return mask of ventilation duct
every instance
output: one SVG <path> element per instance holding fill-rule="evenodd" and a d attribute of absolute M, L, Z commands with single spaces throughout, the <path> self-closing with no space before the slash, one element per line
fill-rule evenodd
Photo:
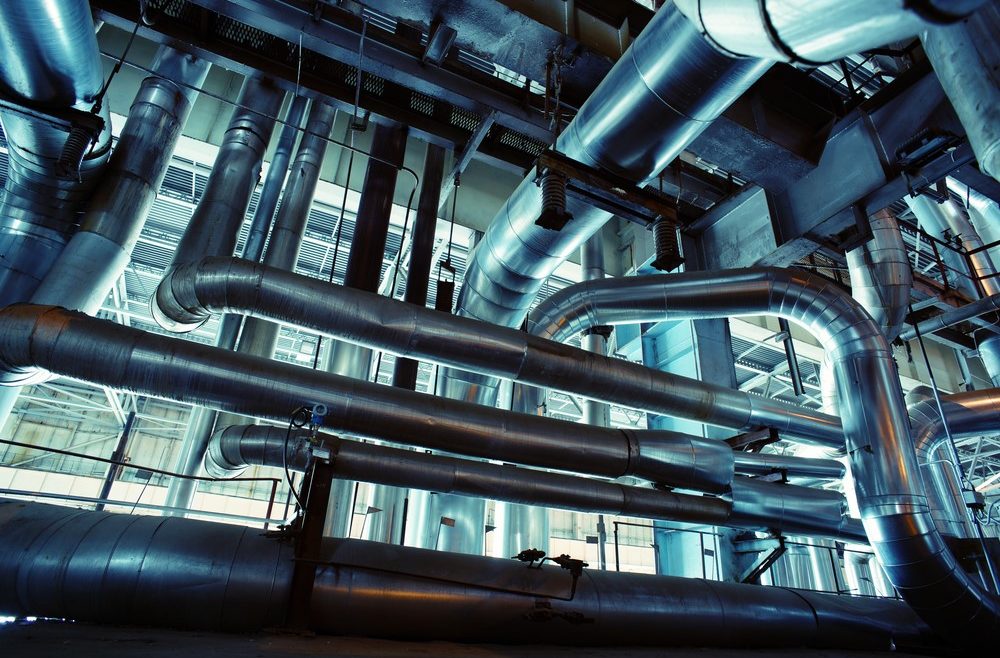
<path fill-rule="evenodd" d="M 724 387 L 653 370 L 630 362 L 600 356 L 530 336 L 522 332 L 436 312 L 369 293 L 233 259 L 208 259 L 173 271 L 156 292 L 160 299 L 172 294 L 164 326 L 190 328 L 203 322 L 214 312 L 245 313 L 327 333 L 353 343 L 531 384 L 546 386 L 664 414 L 737 429 L 773 427 L 787 436 L 839 449 L 844 443 L 837 419 L 818 412 Z M 632 318 L 642 313 L 633 307 L 619 309 L 622 317 Z M 655 296 L 662 300 L 662 285 L 655 284 Z"/>
<path fill-rule="evenodd" d="M 938 641 L 905 605 L 893 600 L 850 599 L 804 591 L 690 579 L 586 570 L 575 581 L 568 571 L 548 565 L 538 570 L 515 561 L 400 547 L 356 540 L 325 540 L 311 598 L 310 627 L 314 632 L 414 640 L 590 645 L 642 644 L 752 647 L 807 646 L 881 650 L 937 647 Z M 235 631 L 280 627 L 286 615 L 294 560 L 292 543 L 247 528 L 179 518 L 119 515 L 22 502 L 0 502 L 0 611 L 10 614 L 68 618 L 84 621 Z"/>
<path fill-rule="evenodd" d="M 770 62 L 730 58 L 713 49 L 672 3 L 662 7 L 577 113 L 556 142 L 556 149 L 575 160 L 642 182 L 656 175 L 741 94 L 768 69 Z M 470 259 L 457 305 L 457 314 L 510 327 L 519 327 L 545 278 L 611 218 L 609 213 L 570 199 L 567 208 L 574 218 L 561 231 L 550 231 L 534 224 L 541 211 L 540 193 L 534 182 L 538 174 L 533 169 L 498 212 Z M 491 405 L 495 402 L 497 380 L 446 369 L 440 375 L 439 392 L 452 398 L 472 400 Z"/>
<path fill-rule="evenodd" d="M 899 0 L 872 2 L 832 0 L 805 3 L 792 0 L 765 2 L 687 0 L 664 5 L 586 102 L 556 142 L 556 149 L 569 157 L 643 183 L 661 171 L 776 60 L 817 57 L 827 61 L 915 34 L 926 26 L 921 16 L 956 20 L 974 9 L 979 2 L 948 3 L 930 0 L 912 6 Z M 458 304 L 458 314 L 511 327 L 519 327 L 545 278 L 610 218 L 610 214 L 579 204 L 568 204 L 573 220 L 557 233 L 535 225 L 541 206 L 533 169 L 497 214 L 470 260 Z M 438 393 L 491 405 L 495 402 L 496 380 L 449 370 L 443 372 Z M 764 46 L 758 50 L 745 47 L 749 44 Z"/>
<path fill-rule="evenodd" d="M 152 75 L 142 82 L 110 160 L 107 170 L 89 202 L 80 226 L 32 298 L 33 303 L 56 305 L 95 314 L 128 264 L 133 249 L 167 170 L 175 146 L 210 67 L 207 61 L 161 46 L 152 65 Z"/>
<path fill-rule="evenodd" d="M 699 27 L 707 39 L 721 51 L 735 57 L 753 57 L 813 65 L 834 61 L 847 55 L 911 37 L 928 27 L 928 23 L 956 22 L 983 4 L 983 0 L 827 0 L 674 0 L 680 10 Z"/>
<path fill-rule="evenodd" d="M 97 134 L 89 135 L 81 123 L 75 132 L 71 109 L 89 117 L 102 89 L 104 77 L 89 5 L 85 0 L 68 0 L 56 3 L 40 0 L 6 2 L 0 14 L 0 94 L 43 115 L 56 114 L 56 121 L 40 120 L 31 114 L 6 109 L 0 115 L 8 144 L 9 172 L 0 203 L 0 306 L 30 299 L 63 250 L 76 228 L 81 207 L 88 199 L 110 155 L 111 140 L 109 103 L 102 103 L 97 119 L 104 123 Z"/>

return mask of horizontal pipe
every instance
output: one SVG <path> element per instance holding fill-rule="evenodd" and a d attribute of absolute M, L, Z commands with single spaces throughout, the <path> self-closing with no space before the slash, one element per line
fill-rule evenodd
<path fill-rule="evenodd" d="M 831 537 L 864 542 L 864 534 L 856 523 L 844 518 L 846 503 L 839 493 L 771 483 L 733 481 L 725 499 L 670 492 L 551 472 L 429 454 L 351 441 L 321 434 L 321 442 L 331 453 L 336 478 L 485 498 L 493 500 L 632 517 L 738 527 L 806 535 Z M 289 435 L 284 428 L 252 425 L 230 427 L 213 435 L 205 461 L 206 471 L 216 477 L 235 477 L 251 464 L 305 470 L 310 456 L 310 436 L 303 434 Z M 561 470 L 574 470 L 573 454 L 567 454 Z"/>
<path fill-rule="evenodd" d="M 516 561 L 455 554 L 353 540 L 325 540 L 311 598 L 310 627 L 315 632 L 401 639 L 543 644 L 774 647 L 827 647 L 882 650 L 938 647 L 939 641 L 905 605 L 893 600 L 851 598 L 781 588 L 584 569 L 573 587 L 573 574 L 548 563 L 537 569 Z M 293 560 L 293 544 L 253 529 L 180 518 L 130 516 L 0 500 L 0 613 L 57 617 L 88 621 L 233 631 L 258 630 L 282 625 L 287 608 Z"/>
<path fill-rule="evenodd" d="M 233 312 L 282 322 L 332 335 L 341 340 L 410 357 L 579 394 L 657 413 L 743 430 L 767 427 L 828 447 L 842 448 L 843 438 L 837 419 L 809 409 L 763 398 L 740 391 L 651 369 L 641 365 L 587 352 L 510 329 L 442 313 L 361 291 L 236 259 L 206 259 L 170 271 L 158 289 L 157 296 L 172 300 L 161 308 L 169 314 L 162 324 L 167 327 L 191 329 L 207 320 L 212 313 Z"/>
<path fill-rule="evenodd" d="M 916 339 L 918 331 L 921 336 L 925 336 L 936 331 L 941 330 L 986 314 L 1000 311 L 1000 294 L 985 297 L 919 322 L 918 324 L 901 332 L 899 337 L 905 341 Z"/>
<path fill-rule="evenodd" d="M 735 472 L 750 475 L 764 475 L 781 472 L 790 477 L 813 478 L 833 480 L 841 480 L 846 474 L 846 467 L 842 462 L 832 459 L 819 459 L 798 457 L 789 455 L 735 451 Z"/>

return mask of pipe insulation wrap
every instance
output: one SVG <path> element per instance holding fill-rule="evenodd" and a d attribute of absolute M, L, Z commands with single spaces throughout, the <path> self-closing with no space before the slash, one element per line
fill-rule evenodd
<path fill-rule="evenodd" d="M 550 565 L 536 570 L 516 561 L 455 554 L 353 540 L 325 540 L 312 594 L 310 628 L 316 632 L 414 640 L 587 645 L 643 644 L 664 646 L 821 647 L 880 650 L 936 647 L 940 643 L 906 606 L 894 600 L 848 598 L 802 591 L 683 578 L 584 570 L 574 588 L 570 572 Z M 257 530 L 186 519 L 118 515 L 31 503 L 0 501 L 0 612 L 214 630 L 247 631 L 280 625 L 285 613 L 291 577 L 292 544 L 266 537 Z"/>

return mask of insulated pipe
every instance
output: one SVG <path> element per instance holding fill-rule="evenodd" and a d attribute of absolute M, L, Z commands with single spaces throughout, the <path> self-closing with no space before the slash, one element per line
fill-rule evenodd
<path fill-rule="evenodd" d="M 206 256 L 231 256 L 235 249 L 239 233 L 253 192 L 256 187 L 264 153 L 270 138 L 282 99 L 282 93 L 268 81 L 253 77 L 245 81 L 235 110 L 221 144 L 203 194 L 179 243 L 162 281 L 150 301 L 151 314 L 162 324 L 169 323 L 170 307 L 173 301 L 169 283 L 173 270 L 188 263 L 197 261 Z"/>
<path fill-rule="evenodd" d="M 110 103 L 102 103 L 99 116 L 104 126 L 91 144 L 86 137 L 26 113 L 10 110 L 0 111 L 0 118 L 8 144 L 8 175 L 0 200 L 0 306 L 30 299 L 63 250 L 78 224 L 78 213 L 88 199 L 110 155 L 111 142 Z M 0 16 L 0 85 L 13 101 L 44 113 L 74 109 L 87 113 L 91 112 L 103 86 L 104 76 L 89 4 L 83 0 L 68 0 L 56 3 L 40 0 L 4 3 Z M 62 158 L 68 142 L 78 146 L 70 161 Z M 79 171 L 66 171 L 63 164 L 75 169 L 76 157 L 81 157 Z"/>
<path fill-rule="evenodd" d="M 907 329 L 900 333 L 900 339 L 907 341 L 915 339 L 918 331 L 922 337 L 934 332 L 986 314 L 1000 311 L 1000 295 L 990 295 L 922 321 L 915 326 Z"/>
<path fill-rule="evenodd" d="M 982 171 L 1000 181 L 1000 66 L 1000 47 L 995 36 L 1000 32 L 1000 6 L 991 1 L 962 22 L 952 25 L 929 26 L 921 36 L 923 48 L 965 129 Z"/>
<path fill-rule="evenodd" d="M 726 499 L 678 493 L 532 469 L 429 454 L 351 441 L 321 434 L 322 444 L 332 452 L 335 477 L 397 487 L 410 487 L 434 492 L 479 497 L 512 503 L 643 518 L 726 526 L 736 522 L 741 527 L 853 539 L 858 539 L 858 527 L 843 518 L 844 497 L 834 492 L 739 479 L 726 494 Z M 205 471 L 216 477 L 236 477 L 251 464 L 305 471 L 309 457 L 309 437 L 297 434 L 288 442 L 285 428 L 252 425 L 231 427 L 214 434 L 205 461 Z M 572 455 L 568 454 L 562 470 L 573 470 Z M 771 505 L 760 504 L 760 498 L 772 501 Z M 538 546 L 534 543 L 516 550 Z"/>
<path fill-rule="evenodd" d="M 256 262 L 263 256 L 266 242 L 272 226 L 272 221 L 285 185 L 292 153 L 309 100 L 303 96 L 294 96 L 287 110 L 278 140 L 264 180 L 242 255 L 244 259 Z"/>
<path fill-rule="evenodd" d="M 208 62 L 164 46 L 158 51 L 152 67 L 153 74 L 142 82 L 105 173 L 96 188 L 76 232 L 32 297 L 34 303 L 55 305 L 95 314 L 127 266 L 148 213 L 167 171 L 173 151 L 197 97 L 197 89 L 205 82 L 210 66 Z"/>
<path fill-rule="evenodd" d="M 914 456 L 903 399 L 891 351 L 879 328 L 863 309 L 833 285 L 795 270 L 757 270 L 622 279 L 581 283 L 558 292 L 536 308 L 528 327 L 535 333 L 558 339 L 583 326 L 652 317 L 660 320 L 745 315 L 777 315 L 805 326 L 827 347 L 837 387 L 843 427 L 862 516 L 873 548 L 893 584 L 928 622 L 962 642 L 988 637 L 1000 611 L 1000 602 L 966 577 L 934 527 Z M 953 601 L 952 605 L 939 610 L 940 601 Z M 594 309 L 607 309 L 599 315 Z"/>
<path fill-rule="evenodd" d="M 310 628 L 317 632 L 403 639 L 542 644 L 611 645 L 633 644 L 753 647 L 829 647 L 884 650 L 937 647 L 939 642 L 906 606 L 894 600 L 854 599 L 794 590 L 691 579 L 583 570 L 573 590 L 573 575 L 548 563 L 538 570 L 516 561 L 413 549 L 356 540 L 327 540 L 322 547 L 322 568 L 318 569 L 311 601 Z M 0 611 L 8 614 L 59 617 L 79 620 L 232 631 L 258 630 L 282 624 L 286 612 L 293 562 L 293 545 L 252 529 L 187 519 L 123 515 L 12 501 L 0 503 Z"/>
<path fill-rule="evenodd" d="M 284 421 L 299 406 L 321 403 L 328 406 L 327 422 L 332 430 L 426 448 L 456 452 L 475 457 L 530 464 L 542 468 L 564 469 L 569 458 L 578 472 L 613 478 L 628 475 L 703 491 L 724 492 L 733 480 L 734 453 L 722 442 L 663 431 L 628 431 L 597 427 L 505 411 L 384 386 L 146 332 L 53 307 L 15 305 L 0 311 L 0 363 L 12 379 L 30 367 L 147 395 L 177 399 L 229 411 Z"/>
<path fill-rule="evenodd" d="M 407 272 L 404 301 L 421 307 L 426 306 L 430 275 L 433 266 L 432 262 L 438 211 L 440 204 L 441 181 L 443 177 L 445 152 L 443 147 L 428 142 L 421 179 L 420 193 L 412 236 L 409 265 Z M 398 358 L 395 363 L 392 385 L 416 390 L 418 362 L 412 359 Z"/>
<path fill-rule="evenodd" d="M 463 368 L 538 386 L 546 386 L 664 414 L 737 429 L 772 427 L 786 434 L 829 447 L 841 448 L 844 440 L 837 419 L 817 412 L 720 386 L 650 369 L 624 360 L 603 357 L 509 329 L 443 313 L 235 259 L 208 259 L 173 271 L 170 284 L 176 302 L 167 326 L 191 328 L 203 322 L 214 312 L 233 312 L 281 321 L 335 335 L 343 340 L 457 368 Z M 644 310 L 631 302 L 622 306 L 616 316 L 633 322 Z M 646 281 L 629 278 L 590 282 L 579 286 L 619 286 L 623 282 Z M 664 319 L 662 282 L 650 286 L 660 303 L 655 317 Z M 586 318 L 558 338 L 591 326 L 615 322 L 592 322 Z"/>
<path fill-rule="evenodd" d="M 769 61 L 730 58 L 716 51 L 671 2 L 662 7 L 594 91 L 556 141 L 555 149 L 571 158 L 642 183 L 655 176 L 770 67 Z M 509 327 L 519 327 L 546 277 L 612 217 L 609 213 L 569 198 L 567 209 L 574 219 L 559 231 L 550 231 L 534 224 L 542 209 L 536 171 L 532 169 L 497 214 L 476 250 L 471 255 L 455 313 Z M 496 381 L 446 369 L 441 374 L 440 391 L 448 396 L 494 404 Z"/>
<path fill-rule="evenodd" d="M 755 57 L 815 66 L 882 45 L 912 37 L 933 24 L 956 22 L 976 9 L 984 0 L 674 0 L 680 10 L 699 27 L 707 39 L 722 52 L 734 57 Z"/>
<path fill-rule="evenodd" d="M 283 270 L 294 271 L 305 235 L 306 226 L 319 178 L 330 135 L 336 116 L 336 109 L 322 101 L 314 101 L 309 111 L 305 131 L 299 143 L 291 168 L 281 206 L 278 210 L 263 259 L 263 264 Z M 275 323 L 251 317 L 245 320 L 242 333 L 239 340 L 239 351 L 269 358 L 273 355 L 277 339 L 279 326 Z M 160 285 L 156 296 L 160 297 L 160 290 L 173 285 L 174 281 L 168 275 Z M 227 419 L 219 422 L 224 426 L 240 421 Z M 177 303 L 176 292 L 171 303 Z"/>
<path fill-rule="evenodd" d="M 894 215 L 885 209 L 870 218 L 872 237 L 870 241 L 846 253 L 852 296 L 879 325 L 889 342 L 894 341 L 901 331 L 907 314 L 912 284 L 912 272 L 905 244 Z"/>
<path fill-rule="evenodd" d="M 975 537 L 975 532 L 964 503 L 961 484 L 949 449 L 946 429 L 934 400 L 930 399 L 910 405 L 909 412 L 917 458 L 928 481 L 931 510 L 941 532 L 958 537 Z M 948 429 L 954 438 L 992 433 L 1000 427 L 1000 389 L 986 389 L 943 396 L 941 400 Z"/>

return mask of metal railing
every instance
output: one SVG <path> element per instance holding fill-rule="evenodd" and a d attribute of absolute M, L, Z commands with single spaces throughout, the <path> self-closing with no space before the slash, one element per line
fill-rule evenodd
<path fill-rule="evenodd" d="M 804 542 L 782 539 L 785 546 L 799 546 L 822 550 L 828 553 L 830 564 L 834 578 L 834 590 L 813 588 L 796 583 L 794 588 L 862 598 L 891 598 L 900 599 L 899 593 L 893 589 L 892 596 L 872 595 L 852 591 L 842 574 L 846 568 L 844 557 L 849 553 L 861 555 L 871 555 L 871 553 L 848 548 L 842 545 L 826 546 Z M 654 533 L 658 530 L 672 532 L 697 534 L 699 538 L 703 580 L 708 578 L 708 568 L 705 558 L 710 554 L 705 550 L 707 537 L 711 537 L 711 545 L 717 547 L 721 534 L 717 532 L 684 528 L 668 528 L 631 522 L 613 521 L 613 534 L 615 571 L 621 571 L 619 527 L 624 526 L 651 529 Z M 712 560 L 714 573 L 721 574 L 722 564 L 718 550 L 713 550 L 710 556 Z"/>
<path fill-rule="evenodd" d="M 264 517 L 258 517 L 201 510 L 188 509 L 150 503 L 140 502 L 147 486 L 143 487 L 138 498 L 134 501 L 115 500 L 105 497 L 95 497 L 7 488 L 0 488 L 0 495 L 54 499 L 92 504 L 96 506 L 109 505 L 151 510 L 170 512 L 181 512 L 194 516 L 200 516 L 247 523 L 262 523 L 265 530 L 272 524 L 279 525 L 285 523 L 285 519 L 271 518 L 273 512 L 280 479 L 272 477 L 239 477 L 223 479 L 206 476 L 193 476 L 145 466 L 125 461 L 111 459 L 45 446 L 41 446 L 0 438 L 0 444 L 98 462 L 125 469 L 132 469 L 162 476 L 205 482 L 268 482 L 270 486 L 267 509 Z"/>

